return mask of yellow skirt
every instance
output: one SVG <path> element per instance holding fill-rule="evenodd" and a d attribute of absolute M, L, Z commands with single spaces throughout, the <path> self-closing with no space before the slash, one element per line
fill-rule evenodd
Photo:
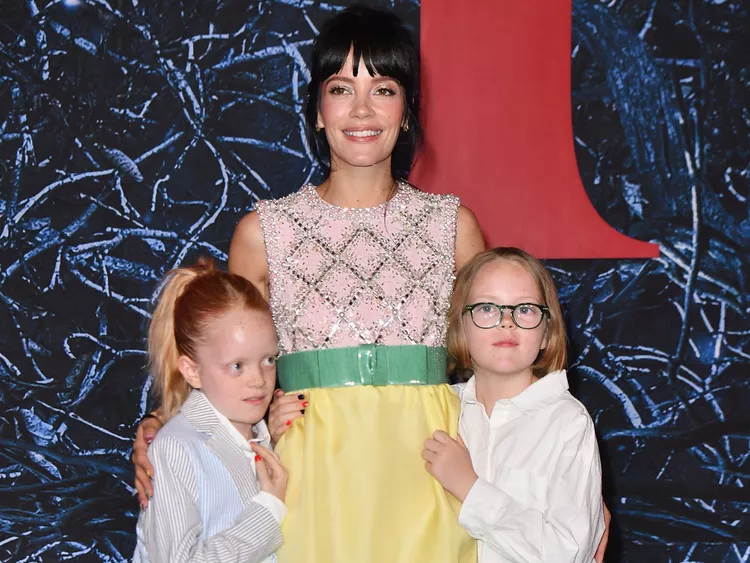
<path fill-rule="evenodd" d="M 288 514 L 283 525 L 284 544 L 277 554 L 280 563 L 476 563 L 476 543 L 458 523 L 459 502 L 427 472 L 421 454 L 424 442 L 438 428 L 456 437 L 459 415 L 459 399 L 447 384 L 434 385 L 401 385 L 318 388 L 303 391 L 310 402 L 304 416 L 295 420 L 275 448 L 290 475 L 286 499 Z"/>

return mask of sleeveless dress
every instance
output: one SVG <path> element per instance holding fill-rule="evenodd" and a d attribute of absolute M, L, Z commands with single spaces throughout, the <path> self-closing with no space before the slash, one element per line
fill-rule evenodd
<path fill-rule="evenodd" d="M 285 543 L 278 553 L 280 563 L 475 563 L 476 544 L 458 524 L 460 505 L 425 469 L 421 456 L 424 440 L 439 428 L 456 437 L 460 404 L 445 379 L 445 331 L 454 275 L 457 197 L 423 193 L 402 182 L 390 202 L 366 209 L 345 209 L 326 203 L 311 184 L 285 198 L 257 203 L 269 267 L 270 303 L 279 339 L 278 379 L 285 392 L 304 393 L 310 402 L 303 417 L 296 419 L 275 447 L 290 475 L 286 500 L 289 511 L 282 529 Z"/>

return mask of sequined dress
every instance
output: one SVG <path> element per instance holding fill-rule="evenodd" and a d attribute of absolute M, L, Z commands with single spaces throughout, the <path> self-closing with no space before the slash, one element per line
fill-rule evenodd
<path fill-rule="evenodd" d="M 458 200 L 453 196 L 428 195 L 402 182 L 387 204 L 365 209 L 345 209 L 326 203 L 309 184 L 288 197 L 258 203 L 270 274 L 271 307 L 278 334 L 280 351 L 279 378 L 286 391 L 303 392 L 310 403 L 303 417 L 296 419 L 275 448 L 290 473 L 286 501 L 289 512 L 282 529 L 285 542 L 277 557 L 283 563 L 468 563 L 477 561 L 474 542 L 457 523 L 458 503 L 426 472 L 421 455 L 424 440 L 437 428 L 456 436 L 460 402 L 446 383 L 435 384 L 425 372 L 440 372 L 433 362 L 444 357 L 446 318 L 452 289 Z M 299 388 L 311 370 L 319 373 L 315 383 Z M 291 361 L 312 358 L 314 363 Z M 427 356 L 424 364 L 413 360 Z"/>

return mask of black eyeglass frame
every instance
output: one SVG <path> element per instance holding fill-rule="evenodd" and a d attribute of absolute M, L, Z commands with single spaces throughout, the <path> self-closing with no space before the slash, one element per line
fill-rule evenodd
<path fill-rule="evenodd" d="M 511 313 L 511 318 L 514 324 L 519 328 L 523 330 L 533 330 L 541 325 L 545 318 L 550 318 L 550 311 L 549 307 L 535 303 L 520 303 L 516 305 L 503 305 L 490 302 L 482 302 L 464 306 L 464 313 L 469 312 L 472 320 L 476 327 L 482 329 L 490 329 L 499 325 L 502 321 L 505 309 L 510 309 Z M 521 327 L 515 318 L 515 309 L 525 306 L 533 306 L 538 308 L 543 312 L 538 324 L 532 327 Z M 500 315 L 497 320 L 492 326 L 486 327 L 481 326 L 474 320 L 474 311 L 476 308 L 485 305 L 491 305 L 499 309 Z"/>

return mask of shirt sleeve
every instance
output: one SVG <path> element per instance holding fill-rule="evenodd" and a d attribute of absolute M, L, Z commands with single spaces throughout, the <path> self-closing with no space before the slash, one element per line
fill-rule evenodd
<path fill-rule="evenodd" d="M 287 509 L 284 503 L 279 498 L 268 492 L 262 491 L 253 498 L 253 502 L 257 503 L 269 510 L 278 524 L 281 525 L 287 514 Z"/>
<path fill-rule="evenodd" d="M 141 513 L 138 528 L 139 542 L 143 543 L 150 561 L 168 561 L 172 563 L 196 563 L 240 560 L 250 563 L 259 563 L 280 547 L 282 540 L 279 524 L 268 508 L 254 501 L 238 515 L 227 529 L 206 539 L 201 539 L 202 524 L 196 501 L 196 482 L 189 456 L 180 442 L 170 437 L 154 440 L 149 450 L 149 457 L 155 469 L 154 482 L 154 495 L 147 509 Z"/>
<path fill-rule="evenodd" d="M 518 563 L 591 563 L 604 529 L 601 489 L 601 466 L 593 423 L 587 413 L 581 413 L 573 422 L 547 480 L 524 471 L 499 468 L 494 484 L 479 478 L 466 497 L 459 514 L 459 522 L 475 538 L 486 543 L 506 561 Z"/>

